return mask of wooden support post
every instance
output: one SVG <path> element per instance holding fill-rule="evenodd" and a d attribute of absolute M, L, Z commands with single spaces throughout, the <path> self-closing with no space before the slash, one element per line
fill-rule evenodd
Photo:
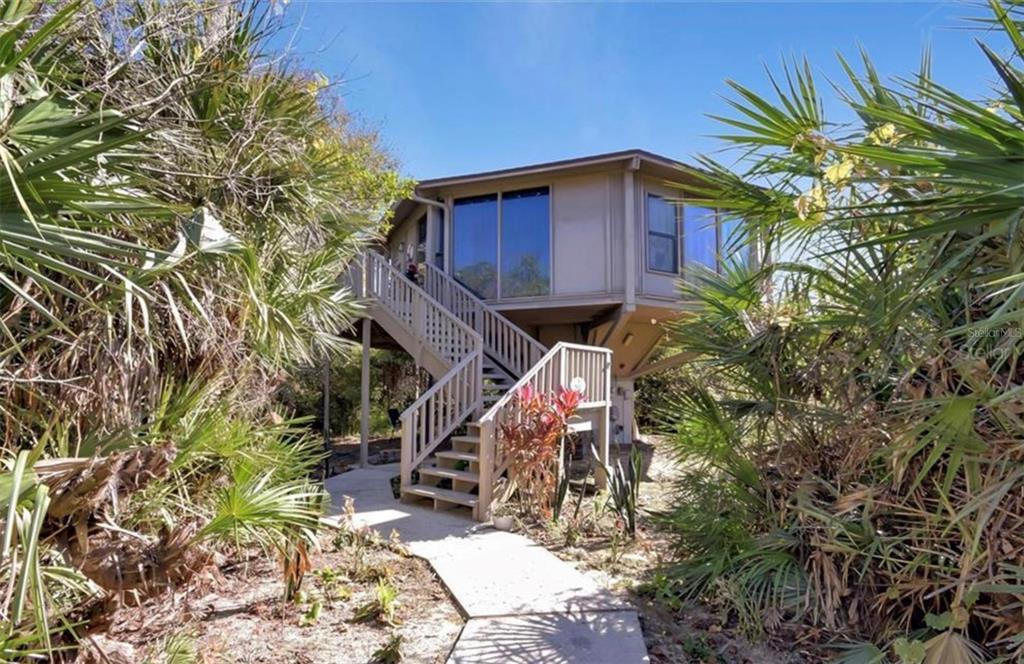
<path fill-rule="evenodd" d="M 610 423 L 612 389 L 611 384 L 612 380 L 611 367 L 611 354 L 607 354 L 603 362 L 602 371 L 604 375 L 604 383 L 603 404 L 598 411 L 598 418 L 595 429 L 595 443 L 601 464 L 598 471 L 595 475 L 595 483 L 597 488 L 601 490 L 606 489 L 608 478 L 603 469 L 610 465 L 610 435 L 611 421 Z"/>
<path fill-rule="evenodd" d="M 637 287 L 638 263 L 636 246 L 637 240 L 636 206 L 635 191 L 636 184 L 634 173 L 639 167 L 638 160 L 634 160 L 623 173 L 624 211 L 624 247 L 625 259 L 624 263 L 625 281 L 624 303 L 629 306 L 635 305 Z"/>
<path fill-rule="evenodd" d="M 331 460 L 332 448 L 330 432 L 330 355 L 326 351 L 323 353 L 322 366 L 322 424 L 323 442 L 325 455 L 324 464 L 324 476 L 325 480 L 329 475 L 331 467 Z"/>
<path fill-rule="evenodd" d="M 594 429 L 594 443 L 600 463 L 596 465 L 595 476 L 595 485 L 597 489 L 604 490 L 607 486 L 608 478 L 604 468 L 610 464 L 610 405 L 606 404 L 598 409 Z"/>
<path fill-rule="evenodd" d="M 400 484 L 403 489 L 412 485 L 413 455 L 413 432 L 409 422 L 403 419 L 402 423 L 401 432 L 400 467 Z M 414 422 L 416 416 L 414 413 L 411 417 Z"/>
<path fill-rule="evenodd" d="M 368 463 L 370 408 L 370 355 L 371 333 L 371 319 L 364 318 L 362 324 L 362 354 L 361 377 L 361 407 L 360 450 L 360 468 L 366 468 Z"/>
<path fill-rule="evenodd" d="M 477 503 L 474 513 L 475 520 L 482 522 L 490 519 L 490 505 L 493 499 L 493 486 L 494 480 L 493 473 L 495 460 L 496 432 L 495 421 L 489 420 L 480 425 L 478 451 L 479 456 L 478 489 Z"/>

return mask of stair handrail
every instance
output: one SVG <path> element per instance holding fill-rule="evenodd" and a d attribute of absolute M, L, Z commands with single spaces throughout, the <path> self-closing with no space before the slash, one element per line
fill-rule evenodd
<path fill-rule="evenodd" d="M 483 347 L 483 340 L 480 334 L 391 264 L 387 257 L 373 250 L 367 250 L 365 254 L 365 266 L 363 278 L 363 297 L 373 297 L 413 331 L 416 337 L 430 343 L 435 352 L 451 367 Z"/>
<path fill-rule="evenodd" d="M 483 338 L 485 351 L 489 355 L 516 378 L 524 375 L 548 352 L 547 348 L 508 319 L 451 276 L 436 266 L 426 263 L 423 272 L 423 287 L 427 293 L 473 329 Z"/>
<path fill-rule="evenodd" d="M 409 406 L 400 416 L 402 426 L 401 469 L 403 487 L 411 484 L 411 471 L 426 459 L 450 434 L 482 405 L 482 390 L 481 381 L 483 353 L 479 350 L 461 361 Z"/>
<path fill-rule="evenodd" d="M 416 338 L 431 344 L 439 356 L 449 361 L 451 368 L 401 413 L 402 433 L 401 462 L 401 487 L 412 485 L 412 471 L 467 418 L 481 407 L 483 398 L 482 371 L 484 348 L 482 337 L 470 327 L 393 266 L 384 255 L 367 250 L 365 260 L 363 297 L 372 296 L 415 333 Z"/>
<path fill-rule="evenodd" d="M 578 406 L 580 410 L 601 407 L 608 409 L 611 403 L 611 367 L 612 351 L 606 348 L 559 341 L 497 401 L 478 420 L 480 427 L 479 458 L 480 469 L 477 517 L 483 519 L 492 499 L 494 482 L 505 469 L 507 463 L 500 451 L 500 437 L 501 425 L 517 414 L 513 400 L 520 391 L 529 384 L 537 392 L 552 393 L 561 387 L 580 390 L 585 395 Z"/>

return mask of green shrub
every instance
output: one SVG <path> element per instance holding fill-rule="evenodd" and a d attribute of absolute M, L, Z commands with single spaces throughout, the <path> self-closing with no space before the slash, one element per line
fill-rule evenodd
<path fill-rule="evenodd" d="M 926 65 L 916 77 L 885 83 L 865 55 L 861 74 L 844 60 L 850 83 L 842 98 L 857 119 L 851 126 L 827 122 L 809 65 L 792 65 L 774 82 L 775 101 L 733 82 L 738 117 L 722 119 L 734 133 L 728 140 L 744 154 L 738 174 L 707 158 L 693 175 L 703 183 L 691 196 L 746 221 L 744 236 L 780 260 L 750 267 L 733 263 L 722 274 L 695 272 L 681 290 L 695 314 L 674 326 L 675 345 L 700 357 L 696 370 L 712 378 L 682 383 L 673 395 L 675 446 L 683 471 L 679 500 L 669 522 L 678 535 L 678 560 L 668 571 L 681 595 L 713 598 L 728 605 L 750 633 L 778 629 L 788 623 L 808 625 L 839 641 L 853 641 L 844 661 L 905 661 L 924 652 L 928 662 L 1007 661 L 1024 656 L 1019 614 L 1024 571 L 1013 553 L 1023 550 L 1024 427 L 1019 412 L 1024 335 L 1020 334 L 1024 196 L 1018 155 L 1024 148 L 1024 39 L 1020 38 L 1019 7 L 993 3 L 992 29 L 1012 45 L 1012 62 L 982 46 L 1000 82 L 989 98 L 971 102 L 933 79 Z"/>

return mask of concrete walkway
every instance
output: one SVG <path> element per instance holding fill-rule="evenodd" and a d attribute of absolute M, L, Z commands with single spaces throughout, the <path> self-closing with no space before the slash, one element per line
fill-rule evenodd
<path fill-rule="evenodd" d="M 333 514 L 340 514 L 347 495 L 355 501 L 356 525 L 373 527 L 386 537 L 395 529 L 413 554 L 428 560 L 468 620 L 449 658 L 449 664 L 634 664 L 648 661 L 637 614 L 626 602 L 598 586 L 594 580 L 525 537 L 479 525 L 459 513 L 436 512 L 426 507 L 401 503 L 393 498 L 389 480 L 400 472 L 397 464 L 353 470 L 328 479 L 326 485 L 332 497 Z"/>

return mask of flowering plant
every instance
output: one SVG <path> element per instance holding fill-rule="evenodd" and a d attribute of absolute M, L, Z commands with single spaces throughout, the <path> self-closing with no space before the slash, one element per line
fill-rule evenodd
<path fill-rule="evenodd" d="M 529 384 L 518 391 L 514 398 L 514 416 L 500 426 L 502 451 L 508 461 L 509 478 L 518 490 L 521 505 L 528 511 L 545 518 L 550 516 L 556 481 L 561 441 L 567 430 L 568 420 L 575 415 L 582 397 L 582 392 L 561 387 L 554 393 L 543 393 L 536 390 Z"/>

